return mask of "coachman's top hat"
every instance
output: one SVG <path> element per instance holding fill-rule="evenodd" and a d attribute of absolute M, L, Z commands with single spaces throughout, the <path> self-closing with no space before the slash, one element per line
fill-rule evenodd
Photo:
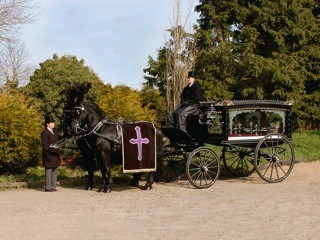
<path fill-rule="evenodd" d="M 52 115 L 50 114 L 51 115 L 46 115 L 45 117 L 45 121 L 46 125 L 48 123 L 56 122 L 55 121 Z"/>
<path fill-rule="evenodd" d="M 194 78 L 195 78 L 195 75 L 193 71 L 189 71 L 188 74 L 188 78 L 191 78 L 189 77 Z"/>

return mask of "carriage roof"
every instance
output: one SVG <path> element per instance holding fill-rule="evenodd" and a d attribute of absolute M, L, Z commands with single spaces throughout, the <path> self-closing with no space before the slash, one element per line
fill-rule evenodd
<path fill-rule="evenodd" d="M 289 101 L 271 100 L 225 100 L 221 101 L 214 101 L 200 102 L 200 107 L 203 108 L 214 107 L 235 108 L 243 108 L 247 107 L 262 108 L 291 108 L 293 101 Z"/>

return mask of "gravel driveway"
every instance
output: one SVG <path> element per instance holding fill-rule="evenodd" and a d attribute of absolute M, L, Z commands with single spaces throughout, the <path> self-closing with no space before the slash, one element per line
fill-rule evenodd
<path fill-rule="evenodd" d="M 94 191 L 85 191 L 78 187 L 69 188 L 59 187 L 58 192 L 44 192 L 40 189 L 27 189 L 9 190 L 0 192 L 0 239 L 31 239 L 35 240 L 54 239 L 140 239 L 269 239 L 320 239 L 320 161 L 309 163 L 299 163 L 295 165 L 290 176 L 282 182 L 274 184 L 266 183 L 256 176 L 241 179 L 229 178 L 220 178 L 211 188 L 199 190 L 194 188 L 186 181 L 180 181 L 172 183 L 156 183 L 150 192 L 120 184 L 115 185 L 113 192 L 109 194 L 105 194 Z"/>

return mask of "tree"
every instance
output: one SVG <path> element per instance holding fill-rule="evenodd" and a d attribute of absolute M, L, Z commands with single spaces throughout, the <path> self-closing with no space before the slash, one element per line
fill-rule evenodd
<path fill-rule="evenodd" d="M 194 35 L 186 32 L 186 27 L 189 22 L 191 15 L 191 10 L 184 18 L 181 6 L 181 0 L 175 0 L 172 15 L 172 17 L 170 21 L 171 25 L 171 29 L 167 30 L 170 34 L 170 39 L 166 41 L 165 47 L 166 51 L 166 73 L 165 84 L 166 88 L 167 110 L 170 115 L 174 110 L 180 103 L 180 96 L 183 88 L 185 87 L 186 83 L 187 74 L 189 70 L 193 70 L 197 57 L 196 44 L 196 40 L 194 37 Z"/>
<path fill-rule="evenodd" d="M 26 24 L 32 23 L 35 19 L 37 15 L 36 11 L 38 7 L 38 3 L 33 0 L 2 0 L 0 3 L 0 44 L 8 43 L 16 40 L 16 36 L 20 34 L 22 27 Z"/>
<path fill-rule="evenodd" d="M 319 7 L 317 1 L 307 0 L 294 0 L 288 1 L 284 0 L 234 1 L 202 0 L 196 9 L 200 12 L 199 27 L 197 32 L 198 46 L 200 50 L 199 62 L 196 66 L 196 70 L 203 74 L 202 79 L 206 86 L 211 86 L 211 93 L 217 85 L 224 86 L 226 96 L 238 99 L 246 99 L 250 98 L 263 99 L 295 100 L 294 112 L 299 127 L 311 120 L 310 115 L 315 116 L 314 108 L 307 108 L 306 101 L 310 106 L 310 99 L 314 99 L 319 85 L 319 77 L 315 66 L 319 66 Z M 210 61 L 215 56 L 221 56 L 217 61 Z M 309 112 L 307 117 L 305 110 Z M 219 87 L 217 92 L 221 92 Z"/>
<path fill-rule="evenodd" d="M 3 91 L 7 91 L 13 89 L 17 89 L 19 85 L 22 85 L 26 83 L 31 75 L 31 66 L 26 64 L 26 62 L 29 56 L 25 48 L 24 44 L 17 40 L 13 42 L 8 43 L 0 47 L 0 84 L 3 88 Z"/>
<path fill-rule="evenodd" d="M 165 83 L 166 75 L 166 65 L 167 67 L 166 58 L 166 49 L 165 47 L 161 47 L 161 48 L 157 50 L 157 59 L 155 59 L 150 56 L 148 58 L 148 67 L 147 67 L 143 70 L 145 74 L 144 77 L 146 81 L 143 85 L 147 87 L 153 88 L 159 90 L 161 96 L 165 97 L 166 95 L 166 87 Z"/>
<path fill-rule="evenodd" d="M 155 122 L 158 124 L 162 125 L 163 121 L 165 121 L 166 115 L 166 106 L 164 97 L 160 94 L 159 90 L 146 86 L 145 85 L 141 91 L 140 90 L 140 95 L 142 103 L 142 107 L 148 109 L 152 110 L 156 115 Z"/>
<path fill-rule="evenodd" d="M 233 14 L 233 3 L 236 1 L 200 0 L 200 4 L 194 9 L 201 14 L 198 20 L 199 25 L 196 29 L 197 46 L 199 53 L 198 60 L 196 64 L 195 69 L 198 74 L 198 78 L 201 83 L 205 93 L 206 99 L 211 101 L 226 99 L 232 99 L 234 95 L 232 88 L 236 81 L 235 73 L 237 70 L 237 56 L 233 50 L 232 35 L 231 26 L 233 22 L 232 18 Z"/>
<path fill-rule="evenodd" d="M 28 54 L 23 44 L 18 37 L 24 25 L 34 22 L 36 18 L 37 14 L 38 3 L 33 0 L 5 0 L 0 2 L 0 87 L 2 91 L 7 91 L 18 87 L 18 85 L 25 83 L 30 76 L 31 68 L 25 63 L 28 57 Z"/>
<path fill-rule="evenodd" d="M 102 88 L 103 84 L 99 78 L 93 71 L 93 70 L 86 66 L 83 59 L 79 60 L 75 56 L 67 55 L 60 57 L 58 55 L 54 54 L 52 59 L 49 59 L 42 63 L 40 63 L 40 68 L 35 70 L 34 74 L 30 79 L 30 83 L 22 89 L 37 102 L 40 104 L 40 110 L 43 115 L 50 113 L 52 113 L 59 124 L 63 111 L 65 96 L 59 93 L 70 84 L 75 83 L 88 82 L 92 82 L 92 88 L 89 93 L 85 96 L 88 101 L 95 102 L 100 98 L 100 89 Z"/>
<path fill-rule="evenodd" d="M 0 93 L 0 174 L 7 173 L 11 173 L 24 172 L 28 166 L 36 166 L 39 162 L 41 154 L 40 134 L 42 127 L 43 121 L 36 106 L 32 105 L 31 101 L 25 95 L 18 93 Z"/>
<path fill-rule="evenodd" d="M 132 90 L 129 86 L 120 85 L 113 87 L 109 85 L 104 85 L 102 89 L 101 97 L 98 99 L 97 104 L 103 109 L 106 114 L 107 118 L 111 120 L 120 120 L 143 121 L 150 121 L 154 122 L 156 119 L 155 111 L 147 107 L 149 106 L 142 106 L 142 102 L 140 94 L 137 90 Z"/>
<path fill-rule="evenodd" d="M 157 87 L 159 90 L 162 96 L 165 96 L 167 108 L 167 112 L 171 114 L 180 102 L 180 97 L 183 87 L 185 87 L 187 74 L 189 70 L 193 70 L 197 58 L 196 41 L 193 34 L 186 31 L 187 26 L 190 22 L 192 11 L 189 11 L 184 17 L 182 10 L 180 0 L 174 0 L 172 15 L 170 21 L 171 27 L 167 30 L 169 34 L 169 39 L 165 41 L 165 46 L 159 49 L 158 52 L 157 61 L 150 57 L 149 56 L 148 67 L 143 71 L 149 75 L 144 76 L 147 81 L 146 85 L 152 87 Z"/>

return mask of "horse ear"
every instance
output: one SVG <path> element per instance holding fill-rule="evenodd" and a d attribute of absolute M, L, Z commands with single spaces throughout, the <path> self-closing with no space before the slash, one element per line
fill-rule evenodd
<path fill-rule="evenodd" d="M 88 92 L 91 88 L 92 87 L 92 83 L 86 82 L 84 84 L 83 82 L 82 89 L 84 94 Z"/>
<path fill-rule="evenodd" d="M 72 93 L 74 90 L 74 86 L 71 85 L 70 82 L 68 82 L 67 87 L 59 92 L 61 93 L 59 94 L 63 94 L 68 95 L 72 94 Z"/>

